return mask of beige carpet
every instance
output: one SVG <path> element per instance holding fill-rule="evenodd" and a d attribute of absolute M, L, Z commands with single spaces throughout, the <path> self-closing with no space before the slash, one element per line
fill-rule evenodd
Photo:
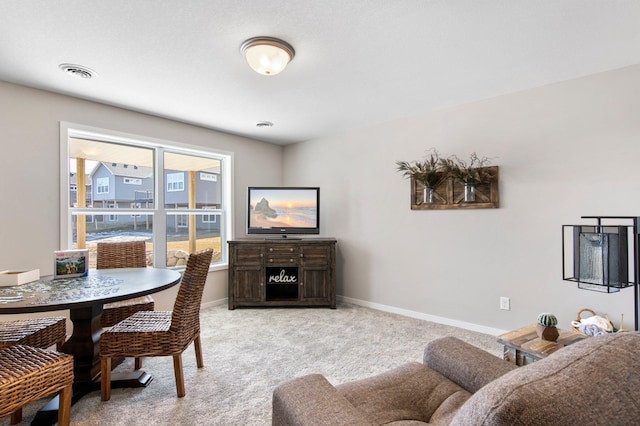
<path fill-rule="evenodd" d="M 99 392 L 90 393 L 72 407 L 72 425 L 269 425 L 271 421 L 271 394 L 276 385 L 291 378 L 312 373 L 322 373 L 334 384 L 367 377 L 387 370 L 409 361 L 421 361 L 423 348 L 427 342 L 442 336 L 453 335 L 501 357 L 502 348 L 495 337 L 348 304 L 339 304 L 336 310 L 320 308 L 272 309 L 238 309 L 230 311 L 223 305 L 205 309 L 201 314 L 203 349 L 205 368 L 196 369 L 193 347 L 188 348 L 183 356 L 186 396 L 180 400 L 176 396 L 171 357 L 145 359 L 144 369 L 155 377 L 146 389 L 113 389 L 111 401 L 101 403 Z M 35 408 L 42 404 L 31 404 L 25 411 L 23 425 L 29 424 Z M 130 360 L 117 369 L 133 368 Z M 8 418 L 4 418 L 0 424 L 9 425 Z"/>

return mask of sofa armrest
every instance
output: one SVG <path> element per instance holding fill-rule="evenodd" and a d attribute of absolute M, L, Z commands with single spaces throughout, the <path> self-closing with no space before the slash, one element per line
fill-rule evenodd
<path fill-rule="evenodd" d="M 294 379 L 277 386 L 273 393 L 272 408 L 272 425 L 282 426 L 291 425 L 302 426 L 341 425 L 368 426 L 372 424 L 367 419 L 366 414 L 355 407 L 328 382 L 324 376 L 317 374 L 313 374 Z"/>
<path fill-rule="evenodd" d="M 474 393 L 485 385 L 517 367 L 483 350 L 454 337 L 444 337 L 428 343 L 424 351 L 423 363 L 442 374 L 468 391 Z"/>

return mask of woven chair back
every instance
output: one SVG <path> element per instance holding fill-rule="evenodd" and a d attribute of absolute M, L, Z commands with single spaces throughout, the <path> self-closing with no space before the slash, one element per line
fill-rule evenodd
<path fill-rule="evenodd" d="M 181 339 L 190 340 L 199 332 L 199 318 L 200 308 L 203 291 L 212 257 L 213 250 L 210 248 L 196 252 L 190 254 L 188 259 L 186 268 L 182 277 L 180 285 L 173 309 L 170 330 L 182 336 Z"/>
<path fill-rule="evenodd" d="M 146 244 L 144 241 L 126 241 L 124 242 L 103 242 L 97 244 L 97 269 L 130 268 L 134 268 L 147 267 Z"/>

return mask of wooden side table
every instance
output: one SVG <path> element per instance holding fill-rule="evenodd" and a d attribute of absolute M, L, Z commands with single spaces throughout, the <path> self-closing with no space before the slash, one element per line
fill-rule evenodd
<path fill-rule="evenodd" d="M 497 337 L 497 341 L 504 345 L 504 352 L 503 356 L 504 360 L 511 362 L 519 366 L 526 365 L 546 357 L 552 353 L 562 348 L 585 338 L 585 337 L 567 330 L 559 329 L 559 336 L 556 342 L 543 340 L 538 337 L 536 331 L 536 325 L 532 324 L 503 334 Z"/>

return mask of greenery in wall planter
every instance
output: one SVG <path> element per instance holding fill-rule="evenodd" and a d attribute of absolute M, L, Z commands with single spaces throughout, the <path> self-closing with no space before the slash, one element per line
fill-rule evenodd
<path fill-rule="evenodd" d="M 493 172 L 487 168 L 491 163 L 490 159 L 486 157 L 479 157 L 475 152 L 470 155 L 470 160 L 467 162 L 454 155 L 441 160 L 442 169 L 450 176 L 461 183 L 474 184 L 476 185 L 490 180 L 493 176 Z"/>
<path fill-rule="evenodd" d="M 486 157 L 480 157 L 474 151 L 467 162 L 456 156 L 443 157 L 433 148 L 426 152 L 424 159 L 416 161 L 396 161 L 397 171 L 402 173 L 405 178 L 410 179 L 411 209 L 418 210 L 499 208 L 498 182 L 498 166 L 489 166 L 490 160 Z"/>
<path fill-rule="evenodd" d="M 486 157 L 479 157 L 475 152 L 470 155 L 469 161 L 465 161 L 454 155 L 441 160 L 441 167 L 446 175 L 463 184 L 465 189 L 464 198 L 464 202 L 475 202 L 475 195 L 476 185 L 490 181 L 494 176 L 494 171 L 488 167 L 491 163 L 490 159 Z"/>
<path fill-rule="evenodd" d="M 444 172 L 442 160 L 436 150 L 433 148 L 423 161 L 414 161 L 410 162 L 404 161 L 396 161 L 397 171 L 402 172 L 405 177 L 421 183 L 424 188 L 423 203 L 433 203 L 433 189 L 439 185 L 447 176 Z"/>

